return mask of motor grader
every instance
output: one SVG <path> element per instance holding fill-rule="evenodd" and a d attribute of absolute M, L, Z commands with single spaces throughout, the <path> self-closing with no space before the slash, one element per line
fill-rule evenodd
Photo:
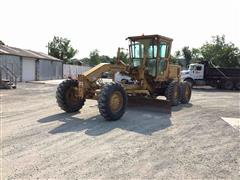
<path fill-rule="evenodd" d="M 151 100 L 156 103 L 161 100 L 155 99 L 159 96 L 165 96 L 166 98 L 165 103 L 175 106 L 181 103 L 188 103 L 191 97 L 191 86 L 186 82 L 180 82 L 180 74 L 181 68 L 177 65 L 170 64 L 170 52 L 173 39 L 159 35 L 144 35 L 129 37 L 125 40 L 129 40 L 129 63 L 125 64 L 119 57 L 120 49 L 118 51 L 116 61 L 112 63 L 101 63 L 82 74 L 79 74 L 77 79 L 69 79 L 64 81 L 58 86 L 56 94 L 57 102 L 61 109 L 69 113 L 79 111 L 83 106 L 86 99 L 93 99 L 98 101 L 98 106 L 100 114 L 107 120 L 117 120 L 121 118 L 125 112 L 129 99 L 135 98 L 133 99 L 143 98 L 147 100 L 142 102 L 148 104 Z M 108 83 L 104 83 L 101 78 L 102 74 L 110 71 L 112 75 L 112 82 Z M 128 78 L 117 78 L 116 73 Z"/>

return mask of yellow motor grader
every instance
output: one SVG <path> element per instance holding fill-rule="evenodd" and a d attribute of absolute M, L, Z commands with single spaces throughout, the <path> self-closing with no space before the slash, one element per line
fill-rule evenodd
<path fill-rule="evenodd" d="M 161 100 L 155 99 L 159 96 L 166 96 L 166 104 L 169 104 L 174 107 L 180 103 L 188 103 L 191 97 L 191 86 L 186 82 L 180 82 L 180 72 L 181 68 L 177 65 L 169 64 L 171 47 L 173 39 L 159 35 L 144 35 L 140 36 L 137 36 L 129 37 L 125 40 L 129 40 L 129 63 L 127 64 L 121 61 L 119 57 L 120 49 L 118 49 L 118 54 L 115 63 L 102 63 L 83 73 L 84 74 L 79 74 L 77 79 L 69 79 L 64 81 L 58 86 L 56 94 L 57 102 L 61 109 L 69 113 L 79 111 L 83 106 L 86 99 L 94 99 L 98 101 L 98 106 L 100 114 L 107 120 L 117 120 L 121 118 L 125 112 L 129 99 L 147 99 L 141 102 L 148 104 L 152 100 L 154 104 Z M 105 72 L 110 72 L 112 75 L 112 82 L 108 83 L 104 83 L 101 77 Z M 124 78 L 119 78 L 119 76 Z"/>

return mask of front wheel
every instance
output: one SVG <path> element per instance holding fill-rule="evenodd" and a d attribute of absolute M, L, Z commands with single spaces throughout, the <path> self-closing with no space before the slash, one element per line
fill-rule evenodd
<path fill-rule="evenodd" d="M 98 103 L 99 111 L 102 116 L 107 120 L 109 121 L 113 121 L 117 120 L 121 118 L 125 112 L 125 111 L 127 104 L 127 96 L 125 91 L 121 85 L 117 83 L 109 83 L 111 84 L 107 84 L 103 87 L 99 96 Z"/>
<path fill-rule="evenodd" d="M 70 79 L 63 81 L 58 87 L 56 92 L 56 96 L 57 102 L 60 108 L 65 111 L 69 113 L 79 111 L 83 106 L 85 102 L 85 99 L 81 99 L 81 98 L 77 96 L 78 86 L 78 82 L 77 80 Z"/>
<path fill-rule="evenodd" d="M 190 101 L 191 97 L 191 87 L 189 83 L 187 82 L 181 82 L 180 85 L 180 101 L 182 104 L 186 104 Z"/>

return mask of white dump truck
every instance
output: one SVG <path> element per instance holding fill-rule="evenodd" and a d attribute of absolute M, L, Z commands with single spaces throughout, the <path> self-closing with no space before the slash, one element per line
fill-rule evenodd
<path fill-rule="evenodd" d="M 240 68 L 222 68 L 210 67 L 208 63 L 209 62 L 204 62 L 200 63 L 190 64 L 187 70 L 185 70 L 181 71 L 181 79 L 188 82 L 193 86 L 209 85 L 210 86 L 224 89 L 229 90 L 235 89 L 240 90 Z"/>

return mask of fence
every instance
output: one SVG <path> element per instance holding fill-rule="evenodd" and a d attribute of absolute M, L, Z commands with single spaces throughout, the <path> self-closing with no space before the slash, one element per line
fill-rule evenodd
<path fill-rule="evenodd" d="M 77 78 L 77 75 L 83 73 L 91 68 L 92 67 L 86 66 L 82 66 L 74 65 L 64 64 L 63 67 L 63 78 L 69 78 L 67 77 Z"/>

